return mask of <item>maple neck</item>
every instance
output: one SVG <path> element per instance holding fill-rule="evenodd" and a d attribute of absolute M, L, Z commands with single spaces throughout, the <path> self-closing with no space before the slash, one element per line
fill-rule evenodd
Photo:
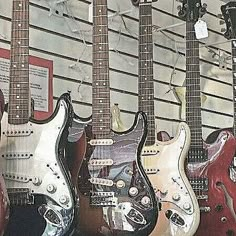
<path fill-rule="evenodd" d="M 191 134 L 191 146 L 201 148 L 203 144 L 202 137 L 202 128 L 201 107 L 201 101 L 200 82 L 200 78 L 199 55 L 199 42 L 196 38 L 194 30 L 194 26 L 195 22 L 187 21 L 186 24 L 186 121 L 190 128 Z"/>
<path fill-rule="evenodd" d="M 105 138 L 109 136 L 111 128 L 110 98 L 109 72 L 109 56 L 108 33 L 108 28 L 107 5 L 107 0 L 94 0 L 93 3 L 93 69 L 92 104 L 92 126 L 93 132 L 97 138 Z"/>
<path fill-rule="evenodd" d="M 29 118 L 29 109 L 30 111 L 29 102 L 29 0 L 13 0 L 12 15 L 11 41 L 10 64 L 10 72 L 9 93 L 8 116 L 8 122 L 11 124 L 23 124 L 28 122 Z"/>
<path fill-rule="evenodd" d="M 236 134 L 236 100 L 235 102 L 236 96 L 236 39 L 232 39 L 231 43 L 232 51 L 232 67 L 233 83 L 233 98 L 234 104 L 233 102 L 234 106 L 234 119 L 233 132 L 235 136 Z"/>
<path fill-rule="evenodd" d="M 147 136 L 146 145 L 151 145 L 155 143 L 155 123 L 154 100 L 154 93 L 153 70 L 153 51 L 152 28 L 152 1 L 148 0 L 140 2 L 139 7 L 139 69 L 138 92 L 138 102 L 139 110 L 144 112 L 147 114 L 148 124 L 148 132 Z"/>

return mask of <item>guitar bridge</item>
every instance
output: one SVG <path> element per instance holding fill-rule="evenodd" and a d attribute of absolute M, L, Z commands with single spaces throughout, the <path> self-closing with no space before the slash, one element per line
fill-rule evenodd
<path fill-rule="evenodd" d="M 110 206 L 117 206 L 117 198 L 114 197 L 114 192 L 90 192 L 90 205 L 95 206 L 99 206 L 103 207 Z"/>
<path fill-rule="evenodd" d="M 21 206 L 28 205 L 33 205 L 34 203 L 34 197 L 31 193 L 30 195 L 30 190 L 27 188 L 8 188 L 7 190 L 10 202 L 13 205 Z"/>

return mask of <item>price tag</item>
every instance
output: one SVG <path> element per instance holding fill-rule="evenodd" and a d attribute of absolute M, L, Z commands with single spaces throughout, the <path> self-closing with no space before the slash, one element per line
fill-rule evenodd
<path fill-rule="evenodd" d="M 194 27 L 195 29 L 196 38 L 199 39 L 207 38 L 208 37 L 208 33 L 207 26 L 206 22 L 200 19 L 195 23 Z"/>

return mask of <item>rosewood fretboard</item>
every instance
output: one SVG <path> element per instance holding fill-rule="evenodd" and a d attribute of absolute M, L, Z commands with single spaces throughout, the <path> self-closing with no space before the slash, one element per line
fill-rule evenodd
<path fill-rule="evenodd" d="M 144 112 L 147 114 L 148 124 L 148 133 L 146 143 L 146 145 L 151 145 L 155 143 L 155 124 L 154 101 L 154 93 L 153 70 L 153 51 L 152 28 L 152 0 L 145 0 L 140 2 L 139 7 L 139 75 L 138 92 L 139 110 Z"/>
<path fill-rule="evenodd" d="M 28 122 L 29 118 L 29 54 L 29 0 L 13 0 L 12 20 L 11 41 L 10 66 L 10 74 L 9 93 L 8 122 L 12 124 L 23 124 Z"/>
<path fill-rule="evenodd" d="M 202 128 L 201 107 L 201 101 L 200 78 L 199 55 L 199 43 L 195 35 L 194 27 L 195 21 L 187 21 L 186 24 L 186 121 L 190 128 L 191 132 L 191 148 L 203 148 L 202 133 Z"/>
<path fill-rule="evenodd" d="M 92 125 L 93 133 L 99 138 L 105 138 L 109 135 L 111 128 L 110 100 L 109 72 L 109 56 L 108 33 L 108 28 L 107 5 L 107 0 L 94 0 L 93 3 L 93 75 L 92 98 Z"/>

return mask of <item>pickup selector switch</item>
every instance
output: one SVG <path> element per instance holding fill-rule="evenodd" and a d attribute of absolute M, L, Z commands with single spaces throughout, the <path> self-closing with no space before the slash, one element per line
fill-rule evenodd
<path fill-rule="evenodd" d="M 129 193 L 132 197 L 137 196 L 138 192 L 138 189 L 136 187 L 132 187 L 129 189 Z"/>

